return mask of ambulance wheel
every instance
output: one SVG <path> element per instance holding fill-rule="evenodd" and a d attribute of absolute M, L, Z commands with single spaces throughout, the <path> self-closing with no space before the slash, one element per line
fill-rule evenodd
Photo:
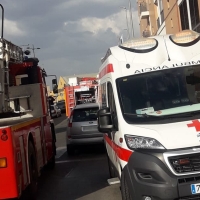
<path fill-rule="evenodd" d="M 122 170 L 121 179 L 121 186 L 122 200 L 132 200 L 131 196 L 130 195 L 129 189 L 123 172 Z"/>
<path fill-rule="evenodd" d="M 29 166 L 30 182 L 29 186 L 28 186 L 26 191 L 25 194 L 25 199 L 36 200 L 37 190 L 38 179 L 37 162 L 35 150 L 32 142 L 30 141 L 29 140 L 28 147 L 28 156 Z"/>

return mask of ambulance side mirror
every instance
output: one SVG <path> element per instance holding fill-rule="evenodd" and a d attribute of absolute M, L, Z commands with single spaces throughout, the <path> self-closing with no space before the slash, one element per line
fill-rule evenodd
<path fill-rule="evenodd" d="M 99 132 L 106 133 L 110 132 L 112 131 L 114 127 L 112 123 L 111 114 L 109 108 L 102 108 L 104 109 L 100 109 L 97 113 L 97 117 L 98 127 Z"/>

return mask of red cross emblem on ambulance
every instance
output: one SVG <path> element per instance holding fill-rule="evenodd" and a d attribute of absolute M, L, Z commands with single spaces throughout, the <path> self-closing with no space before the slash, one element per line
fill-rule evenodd
<path fill-rule="evenodd" d="M 193 120 L 191 124 L 187 124 L 188 127 L 195 127 L 196 131 L 200 131 L 200 122 L 197 120 Z"/>

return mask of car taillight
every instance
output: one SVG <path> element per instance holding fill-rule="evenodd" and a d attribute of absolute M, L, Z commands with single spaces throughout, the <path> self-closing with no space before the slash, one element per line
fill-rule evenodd
<path fill-rule="evenodd" d="M 72 123 L 73 115 L 74 111 L 72 110 L 69 120 L 68 125 L 68 127 L 72 127 Z"/>

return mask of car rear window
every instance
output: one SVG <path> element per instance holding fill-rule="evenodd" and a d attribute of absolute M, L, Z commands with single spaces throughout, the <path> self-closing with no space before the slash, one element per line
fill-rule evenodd
<path fill-rule="evenodd" d="M 76 109 L 75 109 L 73 114 L 73 118 L 72 122 L 90 121 L 96 121 L 97 119 L 97 112 L 99 109 L 98 107 L 94 107 L 92 108 Z"/>

